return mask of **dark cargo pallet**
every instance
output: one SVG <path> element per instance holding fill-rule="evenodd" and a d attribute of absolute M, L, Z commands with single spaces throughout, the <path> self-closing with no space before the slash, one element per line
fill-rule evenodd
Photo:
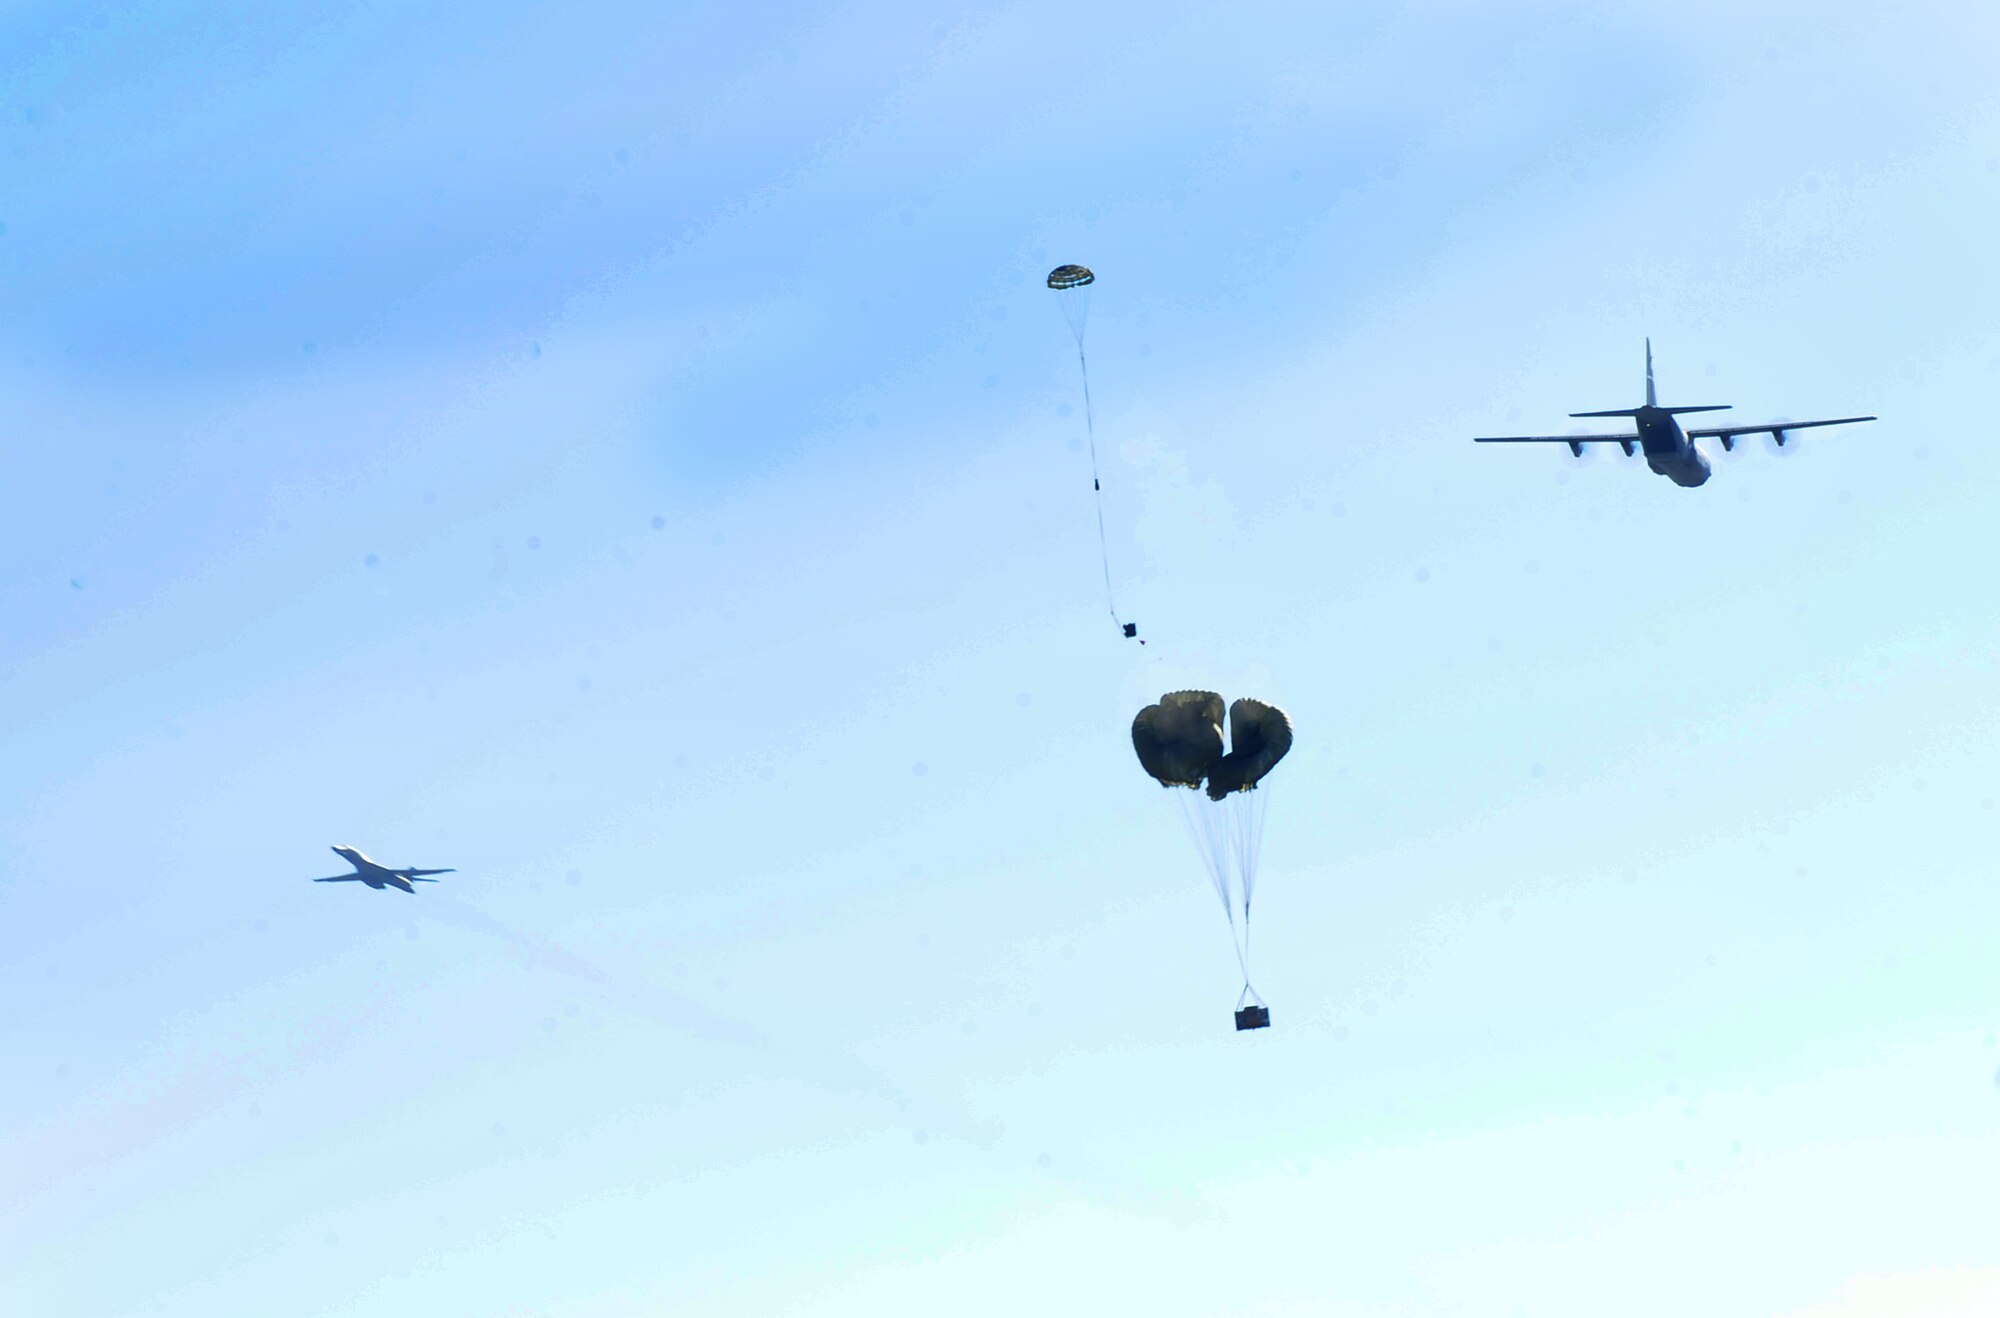
<path fill-rule="evenodd" d="M 1270 1015 L 1268 1007 L 1260 1005 L 1250 1005 L 1235 1011 L 1236 1030 L 1240 1031 L 1270 1027 Z"/>

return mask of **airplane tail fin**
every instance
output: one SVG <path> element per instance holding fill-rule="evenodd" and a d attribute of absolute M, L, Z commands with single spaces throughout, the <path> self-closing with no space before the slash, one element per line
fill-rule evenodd
<path fill-rule="evenodd" d="M 1649 336 L 1646 341 L 1646 392 L 1647 406 L 1671 415 L 1722 410 L 1730 410 L 1730 405 L 1716 405 L 1669 407 L 1657 407 L 1653 363 Z"/>
<path fill-rule="evenodd" d="M 1663 412 L 1671 415 L 1720 410 L 1729 410 L 1728 405 L 1715 405 L 1676 407 L 1660 407 L 1657 402 L 1654 368 L 1649 336 L 1645 342 L 1646 370 L 1646 401 L 1643 408 L 1631 408 L 1581 412 L 1568 414 L 1573 418 L 1593 418 L 1636 417 L 1643 411 Z"/>
<path fill-rule="evenodd" d="M 1646 401 L 1643 408 L 1632 408 L 1582 412 L 1569 414 L 1573 418 L 1637 417 L 1643 410 L 1674 415 L 1723 410 L 1730 410 L 1728 405 L 1716 405 L 1661 407 L 1657 404 L 1657 398 L 1653 359 L 1649 336 L 1645 341 L 1646 381 Z"/>

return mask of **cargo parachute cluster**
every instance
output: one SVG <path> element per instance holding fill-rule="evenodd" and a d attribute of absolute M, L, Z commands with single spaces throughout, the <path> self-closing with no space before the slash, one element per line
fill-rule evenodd
<path fill-rule="evenodd" d="M 1250 965 L 1250 918 L 1259 864 L 1267 795 L 1257 789 L 1292 746 L 1293 728 L 1284 711 L 1256 699 L 1240 698 L 1227 707 L 1228 747 L 1224 745 L 1225 704 L 1215 692 L 1191 690 L 1168 693 L 1139 712 L 1132 723 L 1132 743 L 1142 769 L 1173 794 L 1227 916 L 1244 983 L 1236 1011 L 1239 1030 L 1269 1025 L 1269 1011 L 1252 984 Z"/>

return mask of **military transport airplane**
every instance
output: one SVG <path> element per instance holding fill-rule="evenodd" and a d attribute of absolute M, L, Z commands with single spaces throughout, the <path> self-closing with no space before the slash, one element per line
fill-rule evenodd
<path fill-rule="evenodd" d="M 330 848 L 354 867 L 355 873 L 312 880 L 316 882 L 360 881 L 377 890 L 391 886 L 413 894 L 412 880 L 437 882 L 425 876 L 456 872 L 452 869 L 387 868 L 373 861 L 354 847 L 338 845 Z"/>
<path fill-rule="evenodd" d="M 1875 416 L 1858 416 L 1838 419 L 1690 429 L 1684 433 L 1675 419 L 1676 415 L 1728 409 L 1728 405 L 1665 407 L 1657 406 L 1650 341 L 1646 340 L 1646 403 L 1643 407 L 1570 414 L 1574 418 L 1633 417 L 1636 434 L 1586 434 L 1563 436 L 1521 436 L 1479 437 L 1474 442 L 1503 442 L 1564 443 L 1580 458 L 1583 444 L 1618 443 L 1629 458 L 1637 447 L 1643 448 L 1649 468 L 1686 488 L 1703 485 L 1710 475 L 1710 465 L 1692 441 L 1702 438 L 1718 438 L 1725 451 L 1733 451 L 1739 436 L 1768 432 L 1781 448 L 1795 430 L 1876 420 Z"/>

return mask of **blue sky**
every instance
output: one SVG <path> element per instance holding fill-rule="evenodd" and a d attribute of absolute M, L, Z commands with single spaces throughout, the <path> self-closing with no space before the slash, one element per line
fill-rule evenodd
<path fill-rule="evenodd" d="M 2000 1309 L 1990 1188 L 2000 1176 L 1994 889 L 2000 630 L 1987 603 L 1999 469 L 1987 400 L 2000 382 L 2000 118 L 1989 7 L 1783 3 L 1146 6 L 439 7 L 17 4 L 0 25 L 0 1310 L 39 1315 L 1019 1314 L 1960 1316 Z M 1233 1033 L 1234 954 L 1178 815 L 1130 757 L 1131 714 L 1184 685 L 1285 705 L 1300 739 L 1271 781 L 1255 957 L 1274 1028 Z M 1734 403 L 1742 420 L 1878 412 L 1880 423 L 1721 455 L 1707 487 L 1684 491 L 1615 456 L 1472 447 L 1470 435 L 1569 428 L 1566 412 L 1636 404 L 1650 334 L 1664 403 Z M 1072 343 L 1041 276 L 1065 260 L 1098 270 L 1088 338 L 1113 572 L 1148 647 L 1120 643 L 1103 613 Z M 416 896 L 319 885 L 333 843 L 459 872 Z"/>

